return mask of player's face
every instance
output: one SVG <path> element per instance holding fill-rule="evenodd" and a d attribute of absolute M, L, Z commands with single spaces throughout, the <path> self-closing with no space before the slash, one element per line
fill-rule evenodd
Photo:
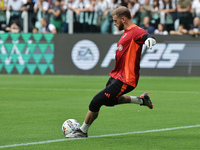
<path fill-rule="evenodd" d="M 117 15 L 113 15 L 113 20 L 114 24 L 118 29 L 119 31 L 124 30 L 124 25 L 122 21 Z"/>

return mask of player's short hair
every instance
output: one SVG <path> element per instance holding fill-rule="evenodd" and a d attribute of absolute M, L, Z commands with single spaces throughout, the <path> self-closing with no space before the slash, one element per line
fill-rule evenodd
<path fill-rule="evenodd" d="M 128 17 L 126 18 L 131 19 L 131 14 L 128 8 L 124 6 L 121 6 L 117 8 L 113 11 L 112 15 L 117 15 L 119 18 L 124 17 Z"/>

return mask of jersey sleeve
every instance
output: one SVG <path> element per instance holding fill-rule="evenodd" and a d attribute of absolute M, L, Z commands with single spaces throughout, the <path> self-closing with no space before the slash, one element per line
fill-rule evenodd
<path fill-rule="evenodd" d="M 143 38 L 142 38 L 144 34 L 148 34 L 145 30 L 137 26 L 136 26 L 133 31 L 133 39 L 136 43 L 142 45 L 140 44 L 144 44 L 144 42 Z"/>

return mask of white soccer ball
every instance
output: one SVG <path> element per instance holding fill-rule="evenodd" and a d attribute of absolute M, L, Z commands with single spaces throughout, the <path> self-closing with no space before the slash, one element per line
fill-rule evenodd
<path fill-rule="evenodd" d="M 80 125 L 78 121 L 74 119 L 69 119 L 65 121 L 62 126 L 62 130 L 64 134 L 65 135 L 66 135 L 73 132 L 74 131 L 80 128 Z"/>

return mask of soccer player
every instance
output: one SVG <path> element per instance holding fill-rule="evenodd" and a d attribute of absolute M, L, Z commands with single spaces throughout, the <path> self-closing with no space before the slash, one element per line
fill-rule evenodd
<path fill-rule="evenodd" d="M 116 60 L 115 68 L 110 72 L 110 78 L 107 83 L 105 88 L 96 95 L 92 100 L 89 106 L 89 110 L 88 111 L 84 122 L 82 126 L 77 130 L 65 136 L 68 138 L 79 138 L 88 137 L 87 132 L 90 126 L 93 122 L 98 116 L 101 105 L 112 106 L 127 103 L 133 103 L 138 104 L 149 107 L 152 110 L 153 106 L 148 93 L 143 93 L 140 97 L 134 96 L 129 96 L 125 94 L 133 90 L 137 85 L 139 78 L 140 60 L 143 43 L 147 44 L 147 48 L 153 48 L 151 47 L 157 43 L 154 37 L 146 32 L 145 30 L 139 27 L 132 22 L 130 12 L 128 8 L 122 6 L 114 10 L 112 14 L 113 18 L 114 24 L 119 30 L 124 30 L 124 33 L 119 41 L 117 45 L 117 49 L 115 58 Z"/>

